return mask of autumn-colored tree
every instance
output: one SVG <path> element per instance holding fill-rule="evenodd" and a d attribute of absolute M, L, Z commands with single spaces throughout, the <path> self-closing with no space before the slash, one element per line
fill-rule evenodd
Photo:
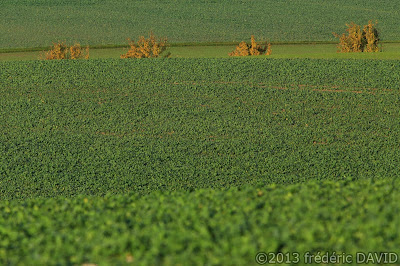
<path fill-rule="evenodd" d="M 230 53 L 229 52 L 229 56 L 246 56 L 250 55 L 249 48 L 247 44 L 243 41 L 241 42 L 240 42 L 238 46 L 237 46 L 235 50 Z"/>
<path fill-rule="evenodd" d="M 251 43 L 249 49 L 250 55 L 256 55 L 254 56 L 260 55 L 260 53 L 265 51 L 260 45 L 256 43 L 254 36 L 255 35 L 251 35 Z"/>
<path fill-rule="evenodd" d="M 346 26 L 348 26 L 348 31 L 350 40 L 352 47 L 351 47 L 353 52 L 362 52 L 364 47 L 364 44 L 363 33 L 360 26 L 355 24 L 356 23 L 351 22 L 351 24 Z"/>
<path fill-rule="evenodd" d="M 267 46 L 267 50 L 266 55 L 271 55 L 272 51 L 271 43 L 268 43 Z"/>
<path fill-rule="evenodd" d="M 353 22 L 346 24 L 347 28 L 347 34 L 344 33 L 340 35 L 333 33 L 335 37 L 339 38 L 338 51 L 343 53 L 354 52 L 375 52 L 379 51 L 378 46 L 379 37 L 378 32 L 375 26 L 377 22 L 374 24 L 369 20 L 368 24 L 363 27 L 363 29 L 358 25 Z"/>
<path fill-rule="evenodd" d="M 88 45 L 84 50 L 79 43 L 77 43 L 70 47 L 69 48 L 69 55 L 70 59 L 78 59 L 82 58 L 87 59 L 89 58 L 89 49 Z"/>
<path fill-rule="evenodd" d="M 378 52 L 379 50 L 378 46 L 379 36 L 377 29 L 376 30 L 375 26 L 377 23 L 376 21 L 374 25 L 371 20 L 370 20 L 367 25 L 365 25 L 363 30 L 364 32 L 366 44 L 366 49 L 365 47 L 366 52 Z"/>
<path fill-rule="evenodd" d="M 59 43 L 53 43 L 53 48 L 47 52 L 45 54 L 45 58 L 46 60 L 61 59 L 66 59 L 67 55 L 68 49 L 67 45 L 63 42 Z"/>
<path fill-rule="evenodd" d="M 339 44 L 337 45 L 338 51 L 338 52 L 345 53 L 352 52 L 352 43 L 350 38 L 344 33 L 341 35 L 337 35 L 335 32 L 335 37 L 339 38 Z"/>
<path fill-rule="evenodd" d="M 129 49 L 126 53 L 121 55 L 121 58 L 151 58 L 158 57 L 166 50 L 167 46 L 167 38 L 162 38 L 157 42 L 155 35 L 151 31 L 147 40 L 144 36 L 140 36 L 137 42 L 129 40 Z M 169 54 L 166 55 L 169 56 Z"/>
<path fill-rule="evenodd" d="M 271 44 L 269 43 L 264 47 L 260 46 L 255 40 L 254 35 L 252 35 L 251 38 L 251 43 L 249 44 L 243 41 L 235 48 L 236 49 L 227 55 L 232 56 L 246 56 L 259 55 L 263 54 L 267 51 L 266 55 L 272 54 L 271 53 Z"/>
<path fill-rule="evenodd" d="M 60 42 L 56 43 L 53 43 L 53 45 L 52 49 L 46 52 L 45 51 L 44 58 L 45 60 L 49 60 L 70 59 L 88 59 L 89 57 L 89 46 L 85 47 L 87 48 L 82 48 L 80 44 L 76 43 L 72 46 L 68 47 L 65 43 L 66 42 Z"/>

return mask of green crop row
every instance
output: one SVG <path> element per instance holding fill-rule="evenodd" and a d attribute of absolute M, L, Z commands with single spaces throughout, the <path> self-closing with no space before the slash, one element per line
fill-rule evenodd
<path fill-rule="evenodd" d="M 157 192 L 141 197 L 134 193 L 101 197 L 85 197 L 44 199 L 40 198 L 20 201 L 0 201 L 0 264 L 5 265 L 81 265 L 90 263 L 101 265 L 208 265 L 257 265 L 254 258 L 258 252 L 292 254 L 284 259 L 304 265 L 306 253 L 322 256 L 326 253 L 340 255 L 346 254 L 346 261 L 355 265 L 357 252 L 396 252 L 399 257 L 399 220 L 400 183 L 394 179 L 373 180 L 359 181 L 350 180 L 330 181 L 313 181 L 299 184 L 233 188 L 225 190 L 201 189 L 195 191 Z M 338 260 L 343 263 L 343 257 Z"/>
<path fill-rule="evenodd" d="M 140 83 L 149 87 L 160 86 L 175 87 L 184 86 L 228 86 L 243 85 L 247 87 L 266 86 L 292 86 L 300 88 L 300 85 L 315 86 L 321 88 L 325 86 L 338 87 L 345 89 L 392 89 L 396 91 L 396 84 L 400 82 L 400 63 L 396 60 L 369 60 L 361 59 L 357 60 L 307 59 L 236 58 L 202 58 L 191 59 L 177 58 L 173 59 L 137 60 L 102 59 L 90 60 L 86 62 L 73 62 L 69 61 L 61 62 L 28 61 L 24 62 L 0 62 L 0 76 L 2 83 L 2 89 L 18 87 L 22 90 L 33 87 L 37 90 L 57 89 L 61 91 L 83 87 L 85 90 L 103 88 L 111 89 L 115 87 L 119 88 L 132 87 Z M 194 84 L 192 82 L 204 82 Z"/>
<path fill-rule="evenodd" d="M 257 40 L 280 42 L 307 41 L 335 41 L 332 32 L 342 33 L 345 29 L 345 24 L 353 21 L 358 24 L 366 24 L 370 19 L 379 21 L 378 27 L 384 40 L 399 40 L 398 15 L 399 5 L 397 1 L 383 0 L 379 2 L 355 0 L 320 1 L 314 0 L 277 1 L 273 0 L 221 0 L 217 1 L 199 0 L 154 0 L 140 1 L 96 0 L 78 1 L 56 0 L 2 0 L 0 4 L 0 48 L 18 48 L 50 46 L 54 42 L 65 40 L 72 43 L 77 41 L 84 45 L 102 45 L 125 44 L 127 38 L 136 38 L 140 35 L 147 35 L 151 29 L 158 36 L 167 36 L 170 42 L 234 42 L 247 41 L 253 33 Z"/>
<path fill-rule="evenodd" d="M 316 179 L 369 178 L 397 177 L 400 154 L 399 94 L 400 62 L 394 61 L 332 60 L 206 59 L 158 59 L 154 60 L 101 60 L 52 62 L 38 61 L 0 63 L 0 200 L 40 197 L 115 194 L 129 192 L 147 194 L 153 191 L 188 190 L 203 188 L 223 188 L 248 184 L 293 183 Z"/>

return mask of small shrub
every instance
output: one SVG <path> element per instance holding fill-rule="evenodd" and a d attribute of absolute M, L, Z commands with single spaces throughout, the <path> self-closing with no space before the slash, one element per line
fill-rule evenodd
<path fill-rule="evenodd" d="M 375 26 L 377 23 L 376 21 L 374 25 L 371 20 L 370 20 L 367 25 L 365 25 L 363 30 L 364 32 L 366 44 L 366 52 L 378 52 L 379 50 L 378 46 L 379 38 L 379 34 Z"/>
<path fill-rule="evenodd" d="M 144 36 L 141 36 L 136 44 L 135 41 L 129 40 L 129 45 L 130 47 L 127 53 L 121 55 L 121 58 L 154 58 L 158 57 L 166 50 L 167 46 L 167 38 L 162 38 L 157 42 L 154 34 L 151 31 L 147 40 Z M 164 57 L 167 57 L 171 54 L 169 53 Z"/>
<path fill-rule="evenodd" d="M 267 50 L 266 55 L 271 55 L 272 51 L 271 43 L 268 43 L 267 46 Z"/>
<path fill-rule="evenodd" d="M 374 26 L 378 23 L 373 24 L 372 21 L 369 21 L 368 24 L 363 27 L 363 29 L 358 25 L 353 22 L 346 24 L 347 28 L 347 35 L 344 33 L 340 35 L 333 33 L 335 37 L 339 38 L 338 51 L 342 53 L 355 52 L 377 52 L 379 51 L 378 47 L 379 35 L 377 30 Z"/>
<path fill-rule="evenodd" d="M 265 47 L 263 47 L 256 43 L 254 36 L 253 34 L 251 37 L 251 43 L 249 44 L 243 41 L 244 42 L 239 43 L 235 50 L 228 54 L 230 56 L 245 56 L 260 55 L 265 53 L 266 51 L 266 55 L 270 55 L 271 53 L 271 44 L 267 43 Z"/>
<path fill-rule="evenodd" d="M 260 45 L 256 43 L 254 36 L 252 34 L 251 39 L 251 43 L 249 48 L 250 54 L 250 55 L 254 55 L 256 56 L 262 54 L 260 53 L 265 51 L 265 49 L 263 49 Z"/>
<path fill-rule="evenodd" d="M 66 42 L 59 42 L 57 43 L 53 43 L 53 47 L 50 51 L 46 52 L 45 51 L 44 59 L 47 60 L 71 59 L 88 59 L 89 57 L 89 46 L 85 47 L 87 48 L 82 48 L 80 44 L 76 43 L 72 46 L 68 47 L 65 43 Z"/>
<path fill-rule="evenodd" d="M 61 42 L 63 43 L 53 43 L 53 48 L 49 51 L 45 53 L 45 59 L 47 60 L 62 59 L 66 59 L 68 48 L 65 43 Z"/>
<path fill-rule="evenodd" d="M 69 55 L 70 59 L 82 59 L 80 58 L 88 59 L 89 57 L 89 49 L 88 45 L 84 50 L 79 43 L 76 43 L 76 44 L 70 47 L 69 50 Z"/>
<path fill-rule="evenodd" d="M 247 44 L 243 41 L 244 42 L 240 42 L 239 44 L 233 52 L 229 53 L 229 56 L 246 56 L 250 55 L 249 48 Z"/>

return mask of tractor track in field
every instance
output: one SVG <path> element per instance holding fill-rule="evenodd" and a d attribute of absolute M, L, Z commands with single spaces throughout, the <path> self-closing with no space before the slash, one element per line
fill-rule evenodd
<path fill-rule="evenodd" d="M 228 85 L 226 84 L 236 85 L 234 84 L 241 85 L 252 86 L 262 88 L 270 88 L 284 90 L 311 90 L 317 92 L 324 92 L 347 93 L 345 92 L 351 93 L 355 93 L 360 94 L 364 93 L 371 94 L 377 94 L 387 92 L 392 92 L 392 89 L 375 88 L 359 87 L 352 87 L 329 85 L 310 85 L 302 84 L 294 85 L 294 84 L 286 86 L 279 86 L 269 85 L 265 83 L 238 82 L 234 81 L 215 81 L 211 82 L 207 81 L 183 81 L 179 82 L 173 82 L 169 84 L 174 85 L 200 85 L 217 84 Z"/>

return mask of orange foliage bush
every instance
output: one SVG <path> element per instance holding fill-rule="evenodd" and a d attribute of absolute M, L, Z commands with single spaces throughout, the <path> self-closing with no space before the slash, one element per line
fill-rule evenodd
<path fill-rule="evenodd" d="M 271 43 L 269 43 L 268 42 L 267 47 L 266 55 L 271 55 L 272 51 Z"/>
<path fill-rule="evenodd" d="M 379 50 L 378 46 L 379 38 L 379 34 L 375 26 L 377 24 L 377 20 L 374 25 L 370 20 L 367 25 L 364 26 L 364 29 L 363 29 L 366 41 L 366 52 L 378 52 Z"/>
<path fill-rule="evenodd" d="M 69 59 L 88 59 L 89 57 L 89 46 L 85 47 L 87 48 L 82 48 L 80 44 L 76 43 L 72 46 L 68 47 L 65 43 L 66 42 L 60 42 L 56 43 L 53 43 L 53 47 L 50 51 L 46 52 L 44 58 L 47 60 Z"/>
<path fill-rule="evenodd" d="M 151 58 L 158 57 L 166 50 L 167 46 L 167 38 L 161 38 L 158 43 L 154 34 L 151 31 L 147 40 L 144 36 L 141 36 L 136 44 L 135 41 L 129 40 L 129 45 L 130 47 L 127 53 L 120 56 L 122 58 Z M 169 53 L 165 56 L 167 57 L 170 55 Z"/>
<path fill-rule="evenodd" d="M 344 34 L 340 35 L 333 33 L 335 37 L 339 38 L 338 51 L 343 53 L 354 52 L 378 52 L 379 50 L 378 46 L 379 36 L 378 32 L 375 26 L 378 23 L 373 24 L 371 20 L 364 26 L 362 30 L 360 25 L 358 25 L 353 22 L 346 24 L 347 28 L 346 30 L 348 34 L 342 33 Z"/>
<path fill-rule="evenodd" d="M 259 55 L 264 54 L 266 51 L 266 55 L 270 55 L 272 51 L 270 42 L 265 47 L 261 47 L 258 43 L 257 45 L 253 34 L 251 37 L 251 43 L 249 44 L 243 41 L 244 42 L 239 43 L 235 50 L 228 54 L 230 56 L 240 56 Z"/>
<path fill-rule="evenodd" d="M 89 46 L 87 46 L 84 50 L 79 43 L 76 43 L 76 44 L 70 47 L 69 48 L 69 55 L 70 59 L 81 59 L 79 58 L 89 59 Z"/>
<path fill-rule="evenodd" d="M 250 55 L 250 53 L 248 45 L 243 41 L 244 42 L 240 42 L 239 44 L 233 52 L 229 53 L 229 56 L 246 56 Z"/>

